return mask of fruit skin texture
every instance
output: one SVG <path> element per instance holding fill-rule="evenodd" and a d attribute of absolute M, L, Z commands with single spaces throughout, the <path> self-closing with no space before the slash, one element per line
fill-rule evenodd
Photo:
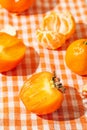
<path fill-rule="evenodd" d="M 75 41 L 70 44 L 66 51 L 65 60 L 66 64 L 71 70 L 72 71 L 76 73 L 76 74 L 83 75 L 87 75 L 87 39 L 79 39 Z"/>
<path fill-rule="evenodd" d="M 34 2 L 34 0 L 17 0 L 19 1 L 15 0 L 0 0 L 0 4 L 3 5 L 1 6 L 11 12 L 16 13 L 20 13 L 26 10 L 30 7 L 31 7 Z"/>
<path fill-rule="evenodd" d="M 19 39 L 6 33 L 0 33 L 0 72 L 3 72 L 8 71 L 14 68 L 20 63 L 24 56 L 26 49 L 25 45 L 23 44 L 22 40 Z"/>
<path fill-rule="evenodd" d="M 20 95 L 19 93 L 20 98 L 24 104 L 27 109 L 31 112 L 36 113 L 34 114 L 40 115 L 47 114 L 53 112 L 59 108 L 60 108 L 61 105 L 64 97 L 63 98 L 63 93 L 56 88 L 53 83 L 52 78 L 53 74 L 49 72 L 45 71 L 46 72 L 40 72 L 33 75 L 27 80 L 25 82 L 20 91 Z"/>

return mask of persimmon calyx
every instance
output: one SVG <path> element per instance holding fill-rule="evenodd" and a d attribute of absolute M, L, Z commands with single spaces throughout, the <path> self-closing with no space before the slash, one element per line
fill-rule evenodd
<path fill-rule="evenodd" d="M 87 41 L 84 41 L 84 44 L 87 45 Z"/>
<path fill-rule="evenodd" d="M 52 78 L 53 83 L 56 88 L 63 93 L 65 92 L 65 88 L 60 81 L 60 78 L 57 77 L 55 71 L 54 74 Z"/>

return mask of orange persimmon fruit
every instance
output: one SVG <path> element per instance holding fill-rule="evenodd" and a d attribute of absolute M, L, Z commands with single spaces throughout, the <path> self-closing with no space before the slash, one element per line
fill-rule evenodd
<path fill-rule="evenodd" d="M 29 110 L 29 111 L 38 115 L 42 115 L 46 114 L 51 113 L 60 108 L 62 104 L 64 97 L 63 93 L 65 90 L 64 86 L 62 86 L 62 84 L 60 82 L 59 78 L 56 77 L 53 73 L 46 71 L 42 72 L 39 72 L 35 74 L 33 74 L 30 78 L 26 80 L 20 91 L 19 96 L 20 98 L 27 110 Z"/>
<path fill-rule="evenodd" d="M 64 44 L 67 39 L 71 37 L 75 30 L 75 21 L 73 15 L 72 16 L 71 12 L 67 11 L 58 13 L 56 11 L 52 11 L 52 12 L 44 16 L 40 27 L 39 26 L 39 30 L 38 28 L 36 32 L 37 39 L 39 43 L 39 45 L 41 45 L 43 47 L 50 49 L 56 49 L 60 47 Z"/>
<path fill-rule="evenodd" d="M 65 60 L 66 64 L 71 70 L 72 71 L 76 73 L 76 74 L 83 75 L 87 75 L 87 39 L 79 39 L 77 40 L 76 40 L 70 44 L 66 51 Z"/>
<path fill-rule="evenodd" d="M 14 68 L 19 64 L 17 63 L 20 63 L 24 56 L 26 48 L 23 42 L 21 41 L 23 40 L 21 40 L 16 37 L 15 37 L 3 32 L 0 32 L 0 72 L 4 72 L 10 70 Z"/>
<path fill-rule="evenodd" d="M 4 8 L 11 12 L 16 13 L 20 13 L 26 10 L 30 7 L 31 7 L 34 2 L 34 0 L 0 0 L 0 5 Z"/>

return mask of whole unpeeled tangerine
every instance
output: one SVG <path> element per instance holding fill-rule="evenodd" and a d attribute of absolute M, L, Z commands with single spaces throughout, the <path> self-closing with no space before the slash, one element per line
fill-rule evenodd
<path fill-rule="evenodd" d="M 65 60 L 66 64 L 69 68 L 69 69 L 77 74 L 82 75 L 87 75 L 87 39 L 81 39 L 77 40 L 71 43 L 66 51 Z"/>

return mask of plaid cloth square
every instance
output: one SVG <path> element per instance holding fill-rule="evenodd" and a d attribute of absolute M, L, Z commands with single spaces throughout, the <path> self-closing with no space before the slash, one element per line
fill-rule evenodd
<path fill-rule="evenodd" d="M 0 29 L 6 25 L 10 25 L 15 26 L 13 27 L 17 29 L 17 36 L 22 39 L 27 47 L 25 57 L 21 63 L 14 69 L 10 71 L 2 73 L 0 73 L 0 130 L 86 130 L 87 128 L 87 99 L 83 99 L 81 96 L 80 91 L 85 83 L 87 83 L 87 77 L 82 77 L 70 71 L 67 67 L 64 60 L 65 56 L 67 45 L 73 41 L 80 38 L 87 38 L 87 5 L 85 1 L 83 0 L 36 0 L 32 7 L 30 8 L 25 12 L 19 15 L 10 13 L 4 9 L 0 7 Z M 42 71 L 48 71 L 52 72 L 53 70 L 54 68 L 57 74 L 61 79 L 64 86 L 66 86 L 66 92 L 64 96 L 64 101 L 60 109 L 48 115 L 38 116 L 32 113 L 29 113 L 26 109 L 21 101 L 20 102 L 19 96 L 19 92 L 25 80 L 33 74 Z M 43 16 L 51 10 L 61 11 L 66 10 L 70 10 L 75 18 L 76 24 L 76 30 L 72 37 L 70 38 L 64 46 L 62 46 L 61 50 L 55 50 L 55 51 L 42 48 L 39 47 L 38 44 L 35 33 L 42 20 Z"/>

